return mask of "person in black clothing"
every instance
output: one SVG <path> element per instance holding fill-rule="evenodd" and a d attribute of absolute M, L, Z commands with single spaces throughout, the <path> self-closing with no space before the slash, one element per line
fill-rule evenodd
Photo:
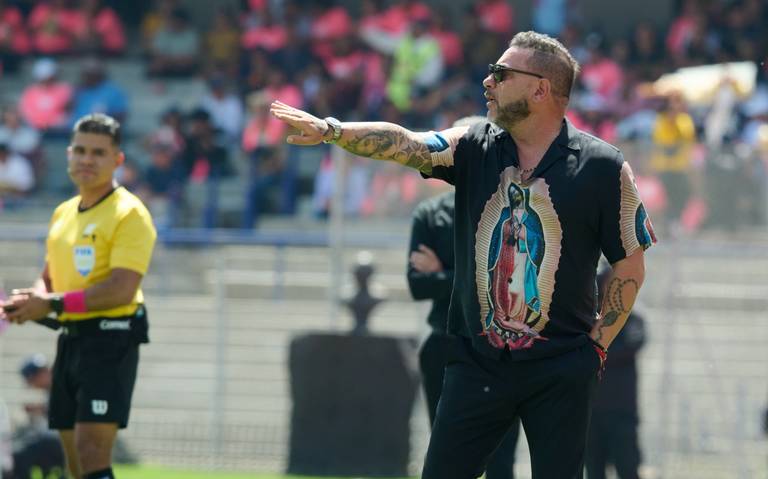
<path fill-rule="evenodd" d="M 300 131 L 286 139 L 297 146 L 331 142 L 357 155 L 396 162 L 416 169 L 427 177 L 441 178 L 456 187 L 454 229 L 455 254 L 453 290 L 448 313 L 448 332 L 459 337 L 455 356 L 445 370 L 445 379 L 421 478 L 426 479 L 468 479 L 478 477 L 517 417 L 521 418 L 531 453 L 533 479 L 582 478 L 592 392 L 611 343 L 625 323 L 644 278 L 644 252 L 654 241 L 652 227 L 638 194 L 631 169 L 617 148 L 576 129 L 564 116 L 579 65 L 561 43 L 537 32 L 520 32 L 482 80 L 488 109 L 487 122 L 435 132 L 415 132 L 385 121 L 343 123 L 332 117 L 321 119 L 275 100 L 271 113 Z M 595 277 L 601 253 L 611 262 L 612 271 L 602 308 L 598 309 Z"/>
<path fill-rule="evenodd" d="M 457 345 L 457 337 L 447 334 L 447 321 L 453 277 L 454 259 L 453 225 L 454 207 L 454 193 L 451 191 L 423 201 L 416 207 L 413 215 L 407 276 L 410 293 L 415 300 L 432 299 L 432 305 L 428 318 L 431 331 L 419 350 L 419 363 L 428 410 L 430 427 L 434 422 L 445 374 L 445 370 Z M 516 449 L 519 432 L 519 418 L 489 461 L 486 471 L 486 479 L 513 479 Z"/>
<path fill-rule="evenodd" d="M 588 479 L 606 479 L 606 466 L 613 463 L 619 479 L 639 479 L 639 468 L 641 461 L 641 453 L 638 441 L 638 388 L 637 355 L 646 341 L 645 322 L 641 314 L 633 309 L 624 327 L 611 344 L 611 360 L 596 391 L 593 406 L 593 420 L 590 425 L 586 458 L 586 467 Z M 606 288 L 609 271 L 604 269 L 598 277 L 599 292 Z"/>
<path fill-rule="evenodd" d="M 229 158 L 229 151 L 219 142 L 209 113 L 203 109 L 196 109 L 190 114 L 189 135 L 185 143 L 185 148 L 180 154 L 180 160 L 179 164 L 183 171 L 183 176 L 194 182 L 204 182 L 206 186 L 206 198 L 203 211 L 202 226 L 206 228 L 215 228 L 218 214 L 219 188 L 221 179 L 232 175 L 233 171 Z"/>

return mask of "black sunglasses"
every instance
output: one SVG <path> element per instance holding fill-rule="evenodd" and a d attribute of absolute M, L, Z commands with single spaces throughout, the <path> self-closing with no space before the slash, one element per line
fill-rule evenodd
<path fill-rule="evenodd" d="M 513 68 L 498 64 L 489 64 L 488 67 L 489 74 L 491 74 L 495 82 L 498 83 L 502 82 L 504 79 L 503 71 L 511 71 L 520 74 L 528 75 L 536 77 L 540 79 L 544 79 L 545 77 L 539 74 L 523 70 Z"/>

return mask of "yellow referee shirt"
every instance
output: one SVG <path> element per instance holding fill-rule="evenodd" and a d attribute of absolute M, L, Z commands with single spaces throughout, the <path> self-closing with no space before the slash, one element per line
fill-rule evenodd
<path fill-rule="evenodd" d="M 49 228 L 46 259 L 52 286 L 54 292 L 65 292 L 84 289 L 106 280 L 114 268 L 124 268 L 146 275 L 156 238 L 156 232 L 149 212 L 140 200 L 122 187 L 118 187 L 103 200 L 84 211 L 79 211 L 80 195 L 63 203 L 54 211 Z M 143 294 L 140 287 L 130 304 L 111 309 L 84 313 L 64 313 L 58 317 L 63 321 L 74 321 L 100 317 L 118 317 L 132 315 L 143 300 Z"/>

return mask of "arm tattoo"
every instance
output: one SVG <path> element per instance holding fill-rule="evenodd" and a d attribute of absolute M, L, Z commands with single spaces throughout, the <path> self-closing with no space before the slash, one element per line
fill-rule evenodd
<path fill-rule="evenodd" d="M 394 161 L 401 164 L 418 170 L 426 174 L 430 174 L 432 170 L 432 163 L 430 153 L 427 146 L 408 136 L 406 131 L 392 130 L 380 130 L 363 133 L 349 140 L 343 144 L 339 143 L 343 148 L 352 153 L 360 156 Z"/>
<path fill-rule="evenodd" d="M 630 313 L 633 301 L 639 291 L 640 287 L 637 281 L 633 279 L 627 279 L 613 278 L 606 288 L 604 304 L 604 313 L 601 319 L 601 323 L 598 328 L 597 341 L 601 340 L 603 336 L 603 328 L 609 327 L 613 326 L 620 317 Z M 629 305 L 625 300 L 625 294 L 629 299 Z"/>

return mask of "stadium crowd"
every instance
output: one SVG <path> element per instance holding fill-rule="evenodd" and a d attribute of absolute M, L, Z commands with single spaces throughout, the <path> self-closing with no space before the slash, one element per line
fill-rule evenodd
<path fill-rule="evenodd" d="M 321 216 L 327 213 L 334 175 L 329 159 L 323 160 L 313 184 L 305 185 L 300 177 L 298 151 L 284 143 L 286 126 L 268 115 L 269 102 L 276 99 L 323 117 L 332 113 L 346 120 L 385 120 L 420 129 L 442 129 L 464 116 L 485 113 L 481 84 L 489 64 L 517 30 L 531 28 L 560 38 L 583 66 L 568 117 L 577 126 L 613 143 L 638 145 L 628 153 L 648 209 L 673 232 L 710 225 L 732 229 L 766 222 L 766 191 L 768 164 L 768 7 L 760 0 L 684 0 L 666 25 L 638 24 L 623 37 L 609 38 L 584 20 L 578 1 L 536 1 L 530 18 L 520 18 L 507 0 L 475 0 L 456 16 L 417 0 L 364 0 L 352 11 L 329 0 L 243 0 L 238 10 L 222 5 L 203 29 L 180 0 L 156 0 L 139 25 L 125 24 L 107 0 L 53 0 L 36 2 L 0 0 L 0 76 L 32 75 L 18 102 L 4 104 L 0 131 L 0 197 L 7 207 L 23 207 L 24 198 L 40 194 L 35 184 L 46 173 L 40 147 L 45 138 L 65 136 L 75 117 L 98 110 L 124 120 L 132 113 L 128 93 L 107 73 L 111 57 L 135 58 L 146 74 L 148 89 L 190 77 L 204 80 L 207 92 L 192 112 L 170 107 L 149 137 L 131 139 L 142 146 L 142 154 L 129 160 L 120 181 L 141 194 L 166 226 L 185 224 L 181 208 L 189 184 L 199 184 L 206 198 L 202 212 L 191 224 L 207 227 L 224 226 L 254 228 L 263 213 L 295 214 L 299 197 L 313 193 L 312 211 Z M 745 93 L 726 81 L 703 102 L 691 105 L 680 91 L 661 94 L 647 87 L 662 75 L 682 67 L 741 61 L 756 63 L 756 86 Z M 383 168 L 374 171 L 352 163 L 347 173 L 347 213 L 362 215 L 381 213 L 370 198 L 389 194 L 410 208 L 420 197 L 413 176 Z M 217 208 L 223 182 L 237 175 L 242 193 L 241 216 L 224 224 Z M 79 84 L 58 79 L 58 63 L 83 57 Z"/>

